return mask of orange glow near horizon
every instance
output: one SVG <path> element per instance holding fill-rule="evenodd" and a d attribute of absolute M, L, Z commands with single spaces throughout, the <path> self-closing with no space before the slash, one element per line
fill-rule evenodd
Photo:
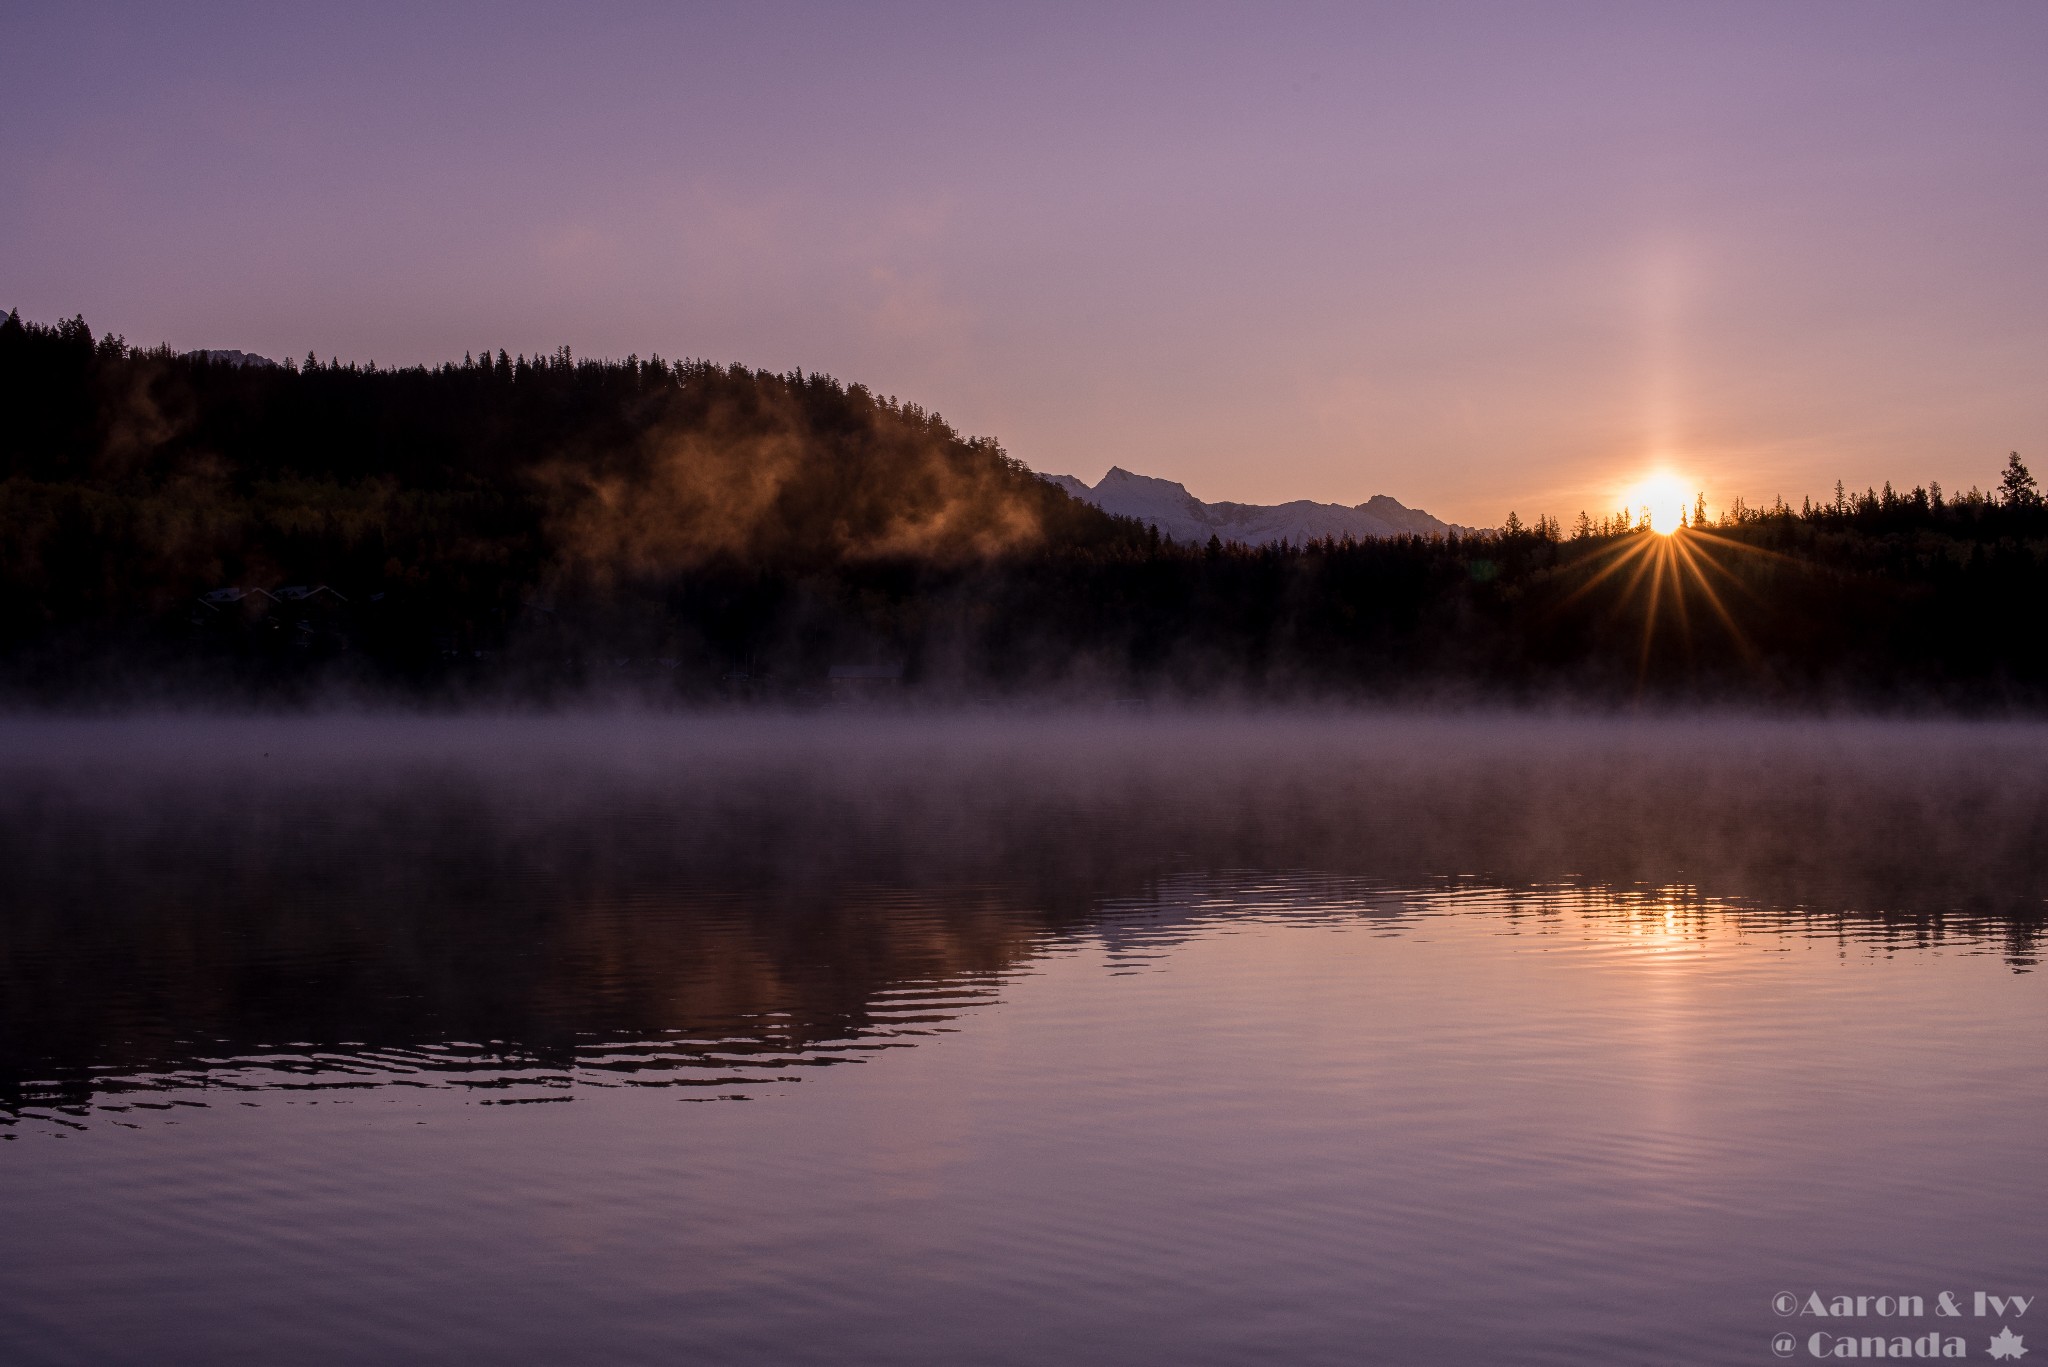
<path fill-rule="evenodd" d="M 1756 595 L 1725 562 L 1735 557 L 1764 557 L 1796 568 L 1799 562 L 1772 550 L 1748 544 L 1738 536 L 1702 523 L 1683 536 L 1670 535 L 1680 527 L 1679 480 L 1667 474 L 1661 486 L 1648 477 L 1630 488 L 1630 496 L 1650 508 L 1656 535 L 1642 536 L 1639 530 L 1600 538 L 1574 568 L 1586 577 L 1559 604 L 1565 607 L 1598 592 L 1608 601 L 1606 619 L 1614 625 L 1640 614 L 1639 681 L 1647 674 L 1655 641 L 1674 634 L 1689 659 L 1697 632 L 1722 630 L 1752 667 L 1761 663 L 1740 625 L 1741 599 Z"/>
<path fill-rule="evenodd" d="M 1677 529 L 1693 507 L 1695 495 L 1684 480 L 1667 469 L 1661 469 L 1645 475 L 1629 486 L 1624 496 L 1626 506 L 1631 517 L 1639 517 L 1648 509 L 1651 528 L 1660 534 L 1669 535 Z"/>

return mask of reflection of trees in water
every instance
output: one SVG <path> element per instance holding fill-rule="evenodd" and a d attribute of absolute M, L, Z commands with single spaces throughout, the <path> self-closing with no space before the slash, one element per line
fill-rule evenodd
<path fill-rule="evenodd" d="M 1488 889 L 1481 908 L 1517 928 L 1542 934 L 1572 926 L 1619 938 L 1701 941 L 1732 935 L 1790 935 L 1874 953 L 1965 947 L 1998 954 L 2014 971 L 2026 972 L 2038 965 L 2042 936 L 2048 925 L 2039 911 L 1990 912 L 1982 903 L 1944 908 L 1900 904 L 1848 906 L 1761 902 L 1712 896 L 1689 884 L 1630 888 L 1578 881 L 1541 887 Z"/>
<path fill-rule="evenodd" d="M 0 1083 L 6 1103 L 84 1103 L 97 1093 L 170 1080 L 483 1081 L 496 1077 L 712 1083 L 778 1074 L 933 1030 L 1052 938 L 1095 933 L 1116 953 L 1169 943 L 1237 910 L 1262 880 L 1280 906 L 1329 914 L 1424 914 L 1446 888 L 1509 888 L 1500 914 L 1539 920 L 1583 889 L 1601 893 L 1616 916 L 1656 915 L 1693 936 L 1741 927 L 1909 947 L 1967 940 L 2034 963 L 2048 878 L 2048 768 L 2030 731 L 1898 730 L 1818 743 L 1794 728 L 1499 727 L 1274 722 L 1077 727 L 927 724 L 763 730 L 722 742 L 687 727 L 637 737 L 632 759 L 593 758 L 588 745 L 510 760 L 490 746 L 429 765 L 313 748 L 274 768 L 182 753 L 16 759 L 0 821 L 11 899 L 0 919 Z"/>
<path fill-rule="evenodd" d="M 640 1075 L 695 1070 L 688 1082 L 836 1060 L 833 1043 L 916 1031 L 1027 954 L 1042 928 L 998 888 L 930 887 L 917 899 L 882 890 L 764 892 L 726 885 L 606 890 L 512 865 L 477 874 L 453 895 L 391 895 L 383 889 L 273 877 L 242 880 L 212 894 L 193 886 L 143 888 L 146 878 L 93 879 L 87 900 L 48 895 L 25 899 L 0 931 L 5 1003 L 0 1079 L 16 1104 L 37 1092 L 76 1102 L 126 1076 L 199 1071 L 317 1073 L 352 1058 L 377 1075 L 476 1079 L 517 1070 Z"/>
<path fill-rule="evenodd" d="M 1216 922 L 1265 915 L 1290 922 L 1372 919 L 1403 927 L 1437 915 L 1482 914 L 1529 933 L 1573 933 L 1608 938 L 1701 941 L 1733 935 L 1789 935 L 1882 953 L 1963 946 L 1997 954 L 2017 972 L 2035 968 L 2048 918 L 2035 913 L 2000 914 L 1969 906 L 1943 910 L 1818 906 L 1747 901 L 1737 896 L 1710 896 L 1691 884 L 1624 886 L 1582 878 L 1556 882 L 1504 883 L 1495 879 L 1437 878 L 1418 883 L 1300 873 L 1280 878 L 1231 869 L 1219 877 L 1203 872 L 1164 880 L 1143 897 L 1106 902 L 1088 930 L 1114 956 L 1149 957 Z"/>

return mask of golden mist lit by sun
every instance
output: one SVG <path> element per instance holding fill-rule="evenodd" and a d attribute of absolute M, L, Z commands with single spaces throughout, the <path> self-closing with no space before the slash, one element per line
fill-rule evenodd
<path fill-rule="evenodd" d="M 1628 488 L 1624 496 L 1626 506 L 1631 516 L 1638 517 L 1648 508 L 1652 530 L 1667 535 L 1676 530 L 1694 505 L 1694 493 L 1680 477 L 1668 470 L 1658 470 L 1641 477 Z"/>

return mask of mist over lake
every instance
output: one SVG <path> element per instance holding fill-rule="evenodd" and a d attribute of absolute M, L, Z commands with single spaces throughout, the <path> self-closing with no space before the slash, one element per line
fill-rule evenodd
<path fill-rule="evenodd" d="M 821 713 L 45 718 L 0 722 L 0 1194 L 16 1234 L 0 1253 L 0 1351 L 9 1361 L 558 1360 L 733 1362 L 1465 1362 L 1490 1353 L 1528 1362 L 1744 1361 L 1769 1353 L 1775 1292 L 2028 1294 L 2048 1280 L 2036 1162 L 2048 1001 L 2037 966 L 2048 890 L 2048 730 L 2032 724 L 1274 712 Z M 1993 1334 L 1923 1318 L 1853 1332 Z"/>

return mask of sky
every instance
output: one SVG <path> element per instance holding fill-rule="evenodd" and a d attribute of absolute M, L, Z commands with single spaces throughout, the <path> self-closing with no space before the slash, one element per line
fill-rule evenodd
<path fill-rule="evenodd" d="M 1095 479 L 1112 465 L 1180 481 L 1207 500 L 1358 502 L 1380 492 L 1464 524 L 1619 508 L 1638 479 L 1659 468 L 1721 507 L 1893 482 L 1991 486 L 2011 449 L 2048 474 L 2048 11 L 2038 1 L 1618 4 L 1074 5 L 0 6 L 0 305 L 42 322 L 77 314 L 136 343 L 412 364 L 490 350 L 700 358 L 828 374 L 925 405 L 1042 471 Z"/>

